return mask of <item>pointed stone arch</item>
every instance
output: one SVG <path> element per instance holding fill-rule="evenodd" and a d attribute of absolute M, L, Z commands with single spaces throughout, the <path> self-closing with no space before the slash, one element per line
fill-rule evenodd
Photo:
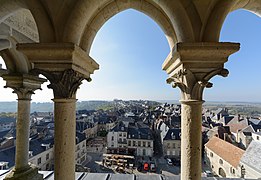
<path fill-rule="evenodd" d="M 239 9 L 244 9 L 251 12 L 256 15 L 261 17 L 261 1 L 250 0 L 234 1 L 219 0 L 216 4 L 214 8 L 207 21 L 206 27 L 202 33 L 202 41 L 211 42 L 217 42 L 219 41 L 220 33 L 222 28 L 223 22 L 224 24 L 225 19 L 229 13 Z"/>
<path fill-rule="evenodd" d="M 90 1 L 85 2 L 81 1 L 76 5 L 68 21 L 65 29 L 63 41 L 69 42 L 73 42 L 77 44 L 88 53 L 89 53 L 92 42 L 95 36 L 98 31 L 107 20 L 113 16 L 125 10 L 130 9 L 134 9 L 147 15 L 153 19 L 163 30 L 169 43 L 171 50 L 176 42 L 183 41 L 188 41 L 192 42 L 195 41 L 192 24 L 191 23 L 187 13 L 182 4 L 178 1 L 167 1 L 157 2 L 157 3 L 153 0 L 124 0 L 126 1 L 115 0 L 111 1 L 105 0 L 98 2 Z"/>
<path fill-rule="evenodd" d="M 40 1 L 35 1 L 27 0 L 29 1 L 17 0 L 0 0 L 0 20 L 1 28 L 8 28 L 0 34 L 0 43 L 1 49 L 0 54 L 4 60 L 6 65 L 9 72 L 14 73 L 28 73 L 32 67 L 24 55 L 16 50 L 16 44 L 19 43 L 45 42 L 54 42 L 54 34 L 49 21 L 47 19 L 49 18 L 45 12 L 44 8 L 40 3 Z"/>

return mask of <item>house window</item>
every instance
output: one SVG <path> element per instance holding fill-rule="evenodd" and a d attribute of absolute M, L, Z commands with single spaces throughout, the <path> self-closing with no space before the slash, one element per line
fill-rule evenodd
<path fill-rule="evenodd" d="M 138 146 L 141 146 L 141 141 L 138 141 Z"/>
<path fill-rule="evenodd" d="M 42 157 L 38 158 L 37 163 L 38 165 L 41 164 L 41 158 Z"/>
<path fill-rule="evenodd" d="M 134 140 L 133 142 L 133 146 L 136 146 L 136 142 Z"/>
<path fill-rule="evenodd" d="M 259 140 L 259 136 L 257 136 L 257 140 Z"/>
<path fill-rule="evenodd" d="M 230 169 L 230 170 L 232 174 L 235 174 L 235 170 L 232 166 Z"/>
<path fill-rule="evenodd" d="M 119 136 L 122 136 L 122 133 L 119 133 Z"/>
<path fill-rule="evenodd" d="M 46 170 L 49 170 L 49 163 L 47 163 L 46 166 Z"/>
<path fill-rule="evenodd" d="M 46 160 L 50 159 L 49 158 L 49 154 L 50 153 L 46 154 Z"/>
<path fill-rule="evenodd" d="M 146 143 L 147 142 L 143 141 L 143 147 L 146 147 Z"/>
<path fill-rule="evenodd" d="M 131 141 L 128 141 L 128 146 L 131 146 Z"/>
<path fill-rule="evenodd" d="M 213 157 L 213 153 L 211 151 L 210 153 L 210 157 Z"/>
<path fill-rule="evenodd" d="M 220 158 L 219 162 L 222 166 L 223 163 L 223 160 L 221 159 Z"/>
<path fill-rule="evenodd" d="M 112 135 L 111 140 L 114 141 L 114 136 L 113 137 Z"/>
<path fill-rule="evenodd" d="M 151 143 L 149 141 L 148 143 L 148 147 L 151 147 Z"/>
<path fill-rule="evenodd" d="M 176 148 L 175 143 L 173 143 L 173 148 Z"/>

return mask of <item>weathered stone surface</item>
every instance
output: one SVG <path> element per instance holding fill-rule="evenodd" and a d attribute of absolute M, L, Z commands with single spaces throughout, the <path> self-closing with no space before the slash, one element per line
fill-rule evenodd
<path fill-rule="evenodd" d="M 173 87 L 180 87 L 182 94 L 182 100 L 202 100 L 203 90 L 206 87 L 212 87 L 212 85 L 209 81 L 213 76 L 218 75 L 225 77 L 229 74 L 228 70 L 224 69 L 224 63 L 228 60 L 228 56 L 235 52 L 239 50 L 239 44 L 235 43 L 177 43 L 171 54 L 167 58 L 163 64 L 162 68 L 169 74 L 169 78 L 167 79 L 167 83 L 171 83 Z"/>
<path fill-rule="evenodd" d="M 4 180 L 43 180 L 43 175 L 39 173 L 38 174 L 38 170 L 36 166 L 31 165 L 30 167 L 29 165 L 27 169 L 16 170 L 14 169 L 9 173 L 5 176 Z"/>

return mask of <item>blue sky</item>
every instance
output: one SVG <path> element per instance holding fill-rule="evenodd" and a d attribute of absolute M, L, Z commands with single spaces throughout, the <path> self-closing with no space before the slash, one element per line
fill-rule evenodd
<path fill-rule="evenodd" d="M 111 100 L 115 98 L 128 100 L 129 99 L 169 100 L 180 100 L 180 93 L 179 89 L 174 89 L 165 82 L 167 75 L 161 68 L 162 64 L 170 51 L 168 43 L 163 32 L 157 24 L 149 17 L 135 10 L 126 10 L 111 18 L 99 31 L 93 43 L 90 55 L 100 64 L 100 70 L 95 72 L 92 76 L 93 81 L 90 83 L 84 82 L 78 91 L 77 97 L 80 101 L 87 100 Z M 212 79 L 214 87 L 204 91 L 204 100 L 209 101 L 257 101 L 261 102 L 261 83 L 258 81 L 261 76 L 260 66 L 261 68 L 261 45 L 260 47 L 261 37 L 258 32 L 261 32 L 261 19 L 255 15 L 246 11 L 240 10 L 230 13 L 225 22 L 221 32 L 220 41 L 241 43 L 241 50 L 230 57 L 229 62 L 224 65 L 230 72 L 229 78 L 216 77 Z M 36 94 L 32 96 L 33 101 L 50 101 L 52 98 L 52 91 L 46 88 L 47 84 L 43 84 L 43 91 L 36 91 Z M 0 80 L 0 101 L 8 101 L 15 100 L 16 96 L 11 94 L 12 90 L 3 89 L 4 84 L 3 80 Z"/>

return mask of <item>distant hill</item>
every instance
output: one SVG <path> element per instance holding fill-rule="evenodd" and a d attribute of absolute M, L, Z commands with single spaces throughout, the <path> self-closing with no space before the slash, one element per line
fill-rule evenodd
<path fill-rule="evenodd" d="M 79 110 L 85 109 L 89 110 L 93 110 L 109 106 L 113 105 L 113 102 L 111 101 L 83 101 L 81 102 L 77 102 L 76 109 Z M 49 112 L 53 111 L 53 103 L 51 102 L 46 102 L 40 103 L 32 102 L 31 105 L 31 112 L 39 111 L 40 112 Z M 0 112 L 16 112 L 17 110 L 17 102 L 0 102 Z"/>

